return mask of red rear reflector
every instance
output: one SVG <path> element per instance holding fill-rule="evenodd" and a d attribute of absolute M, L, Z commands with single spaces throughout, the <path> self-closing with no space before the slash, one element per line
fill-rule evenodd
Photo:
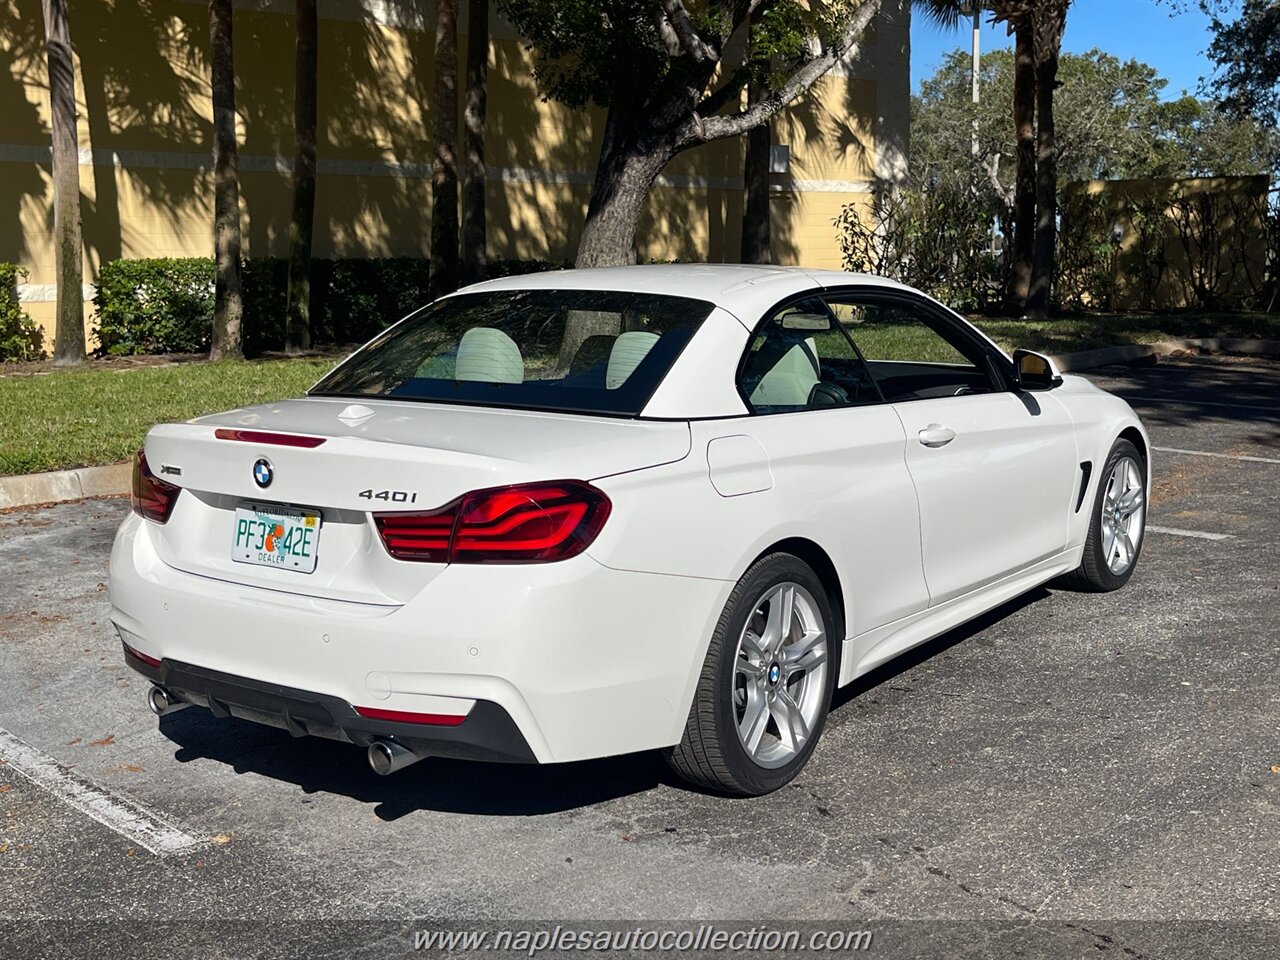
<path fill-rule="evenodd" d="M 571 558 L 584 551 L 596 537 L 610 514 L 611 504 L 603 492 L 582 481 L 561 481 L 518 485 L 474 491 L 434 511 L 423 513 L 374 513 L 374 520 L 388 553 L 397 559 L 427 562 L 477 563 L 492 562 L 549 562 Z"/>
<path fill-rule="evenodd" d="M 215 438 L 220 439 L 301 448 L 314 448 L 326 442 L 327 438 L 286 434 L 260 431 L 220 428 L 215 430 Z"/>
<path fill-rule="evenodd" d="M 449 726 L 458 726 L 466 719 L 465 715 L 432 714 L 364 707 L 355 707 L 357 714 L 364 718 L 394 722 Z"/>
<path fill-rule="evenodd" d="M 159 668 L 163 665 L 160 660 L 144 654 L 127 644 L 122 642 L 125 654 L 153 668 Z"/>
<path fill-rule="evenodd" d="M 167 523 L 182 488 L 161 480 L 150 471 L 144 452 L 139 450 L 135 458 L 133 472 L 131 502 L 134 512 L 147 519 L 160 524 Z"/>

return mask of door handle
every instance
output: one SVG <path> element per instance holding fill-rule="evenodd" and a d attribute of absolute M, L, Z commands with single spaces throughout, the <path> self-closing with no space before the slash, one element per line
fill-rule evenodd
<path fill-rule="evenodd" d="M 919 442 L 927 447 L 936 448 L 944 446 L 952 441 L 956 435 L 954 431 L 937 423 L 932 423 L 919 431 L 918 436 Z"/>

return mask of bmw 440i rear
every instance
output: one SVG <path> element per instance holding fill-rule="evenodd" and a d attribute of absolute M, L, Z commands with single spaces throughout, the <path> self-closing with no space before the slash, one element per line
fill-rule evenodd
<path fill-rule="evenodd" d="M 155 683 L 150 704 L 160 715 L 195 703 L 212 711 L 367 746 L 375 768 L 384 773 L 428 754 L 521 761 L 568 760 L 666 745 L 677 735 L 682 717 L 652 710 L 653 695 L 679 699 L 687 682 L 689 657 L 680 638 L 702 633 L 719 584 L 612 569 L 588 553 L 618 508 L 592 480 L 678 462 L 691 450 L 687 423 L 639 421 L 637 414 L 711 307 L 695 299 L 588 291 L 521 292 L 451 297 L 396 326 L 321 381 L 308 397 L 152 428 L 134 466 L 133 514 L 114 543 L 110 588 L 114 617 L 129 663 Z M 565 331 L 578 317 L 594 324 L 565 359 Z M 666 581 L 677 581 L 678 605 L 670 608 Z"/>

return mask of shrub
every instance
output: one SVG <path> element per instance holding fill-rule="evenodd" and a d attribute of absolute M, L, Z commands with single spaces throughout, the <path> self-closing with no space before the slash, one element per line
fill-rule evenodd
<path fill-rule="evenodd" d="M 28 276 L 27 270 L 15 264 L 0 261 L 0 361 L 39 360 L 43 355 L 43 331 L 22 308 L 18 297 L 17 284 Z"/>
<path fill-rule="evenodd" d="M 214 263 L 210 258 L 113 261 L 103 266 L 96 301 L 100 353 L 116 354 L 203 352 L 209 348 L 212 327 Z M 312 343 L 317 344 L 345 344 L 365 342 L 387 326 L 428 302 L 429 261 L 422 258 L 354 258 L 312 260 L 311 299 Z M 284 258 L 264 257 L 245 260 L 242 275 L 244 346 L 248 356 L 283 348 L 289 265 Z M 489 276 L 508 276 L 563 268 L 568 264 L 542 261 L 498 260 L 489 264 Z"/>
<path fill-rule="evenodd" d="M 873 190 L 873 204 L 868 217 L 862 204 L 847 204 L 834 220 L 845 270 L 886 276 L 923 290 L 958 308 L 983 310 L 1000 296 L 1000 266 L 992 242 L 993 215 L 988 202 L 970 191 L 941 182 L 926 187 L 879 185 Z"/>
<path fill-rule="evenodd" d="M 1060 227 L 1057 237 L 1056 276 L 1053 289 L 1056 301 L 1064 309 L 1077 311 L 1092 308 L 1114 309 L 1115 260 L 1119 243 L 1113 243 L 1111 236 L 1113 215 L 1106 197 L 1079 191 L 1064 194 L 1060 201 Z"/>
<path fill-rule="evenodd" d="M 171 352 L 194 353 L 207 351 L 210 345 L 214 290 L 214 265 L 211 258 L 163 258 L 113 261 L 102 265 L 95 300 L 99 353 L 111 355 L 147 354 Z"/>

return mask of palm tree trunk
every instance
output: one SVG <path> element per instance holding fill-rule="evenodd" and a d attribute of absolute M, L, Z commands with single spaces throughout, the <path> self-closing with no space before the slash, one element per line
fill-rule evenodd
<path fill-rule="evenodd" d="M 241 232 L 238 181 L 238 152 L 236 132 L 235 81 L 233 54 L 233 0 L 210 0 L 211 80 L 213 114 L 214 234 L 216 267 L 213 330 L 210 356 L 213 360 L 243 356 L 241 272 Z"/>
<path fill-rule="evenodd" d="M 1047 317 L 1051 297 L 1055 263 L 1057 197 L 1056 144 L 1054 114 L 1054 96 L 1057 83 L 1058 62 L 1065 19 L 1067 0 L 1052 0 L 1035 10 L 1035 55 L 1037 134 L 1036 171 L 1036 223 L 1032 278 L 1027 303 L 1027 315 L 1036 318 Z"/>
<path fill-rule="evenodd" d="M 1022 16 L 1015 22 L 1015 53 L 1013 110 L 1016 136 L 1016 171 L 1014 203 L 1013 241 L 1007 306 L 1011 313 L 1019 316 L 1025 309 L 1030 289 L 1036 225 L 1036 131 L 1035 124 L 1036 78 L 1033 50 L 1033 29 L 1028 17 Z"/>
<path fill-rule="evenodd" d="M 744 175 L 745 194 L 740 259 L 742 263 L 771 264 L 771 227 L 769 181 L 769 171 L 771 140 L 771 126 L 767 121 L 751 129 L 747 135 Z M 765 92 L 763 85 L 752 83 L 748 89 L 748 102 L 753 103 L 762 98 Z"/>
<path fill-rule="evenodd" d="M 486 183 L 484 138 L 487 102 L 487 77 L 489 50 L 489 0 L 471 0 L 468 10 L 467 84 L 464 111 L 464 175 L 462 193 L 462 266 L 464 282 L 473 283 L 484 279 L 486 259 Z"/>
<path fill-rule="evenodd" d="M 431 296 L 440 296 L 457 288 L 459 267 L 458 187 L 457 0 L 438 0 L 434 58 L 435 80 L 435 101 L 432 106 L 435 150 L 432 186 L 431 267 L 429 283 Z"/>
<path fill-rule="evenodd" d="M 318 30 L 316 0 L 296 0 L 295 131 L 295 152 L 293 170 L 293 197 L 289 239 L 288 293 L 285 352 L 297 354 L 309 350 L 311 341 L 310 320 L 310 278 L 316 189 L 317 147 L 317 72 Z"/>
<path fill-rule="evenodd" d="M 74 66 L 66 0 L 42 0 L 49 78 L 52 135 L 51 151 L 54 192 L 54 222 L 56 285 L 56 317 L 54 359 L 57 364 L 77 364 L 85 361 L 83 275 L 76 104 L 74 89 Z"/>

